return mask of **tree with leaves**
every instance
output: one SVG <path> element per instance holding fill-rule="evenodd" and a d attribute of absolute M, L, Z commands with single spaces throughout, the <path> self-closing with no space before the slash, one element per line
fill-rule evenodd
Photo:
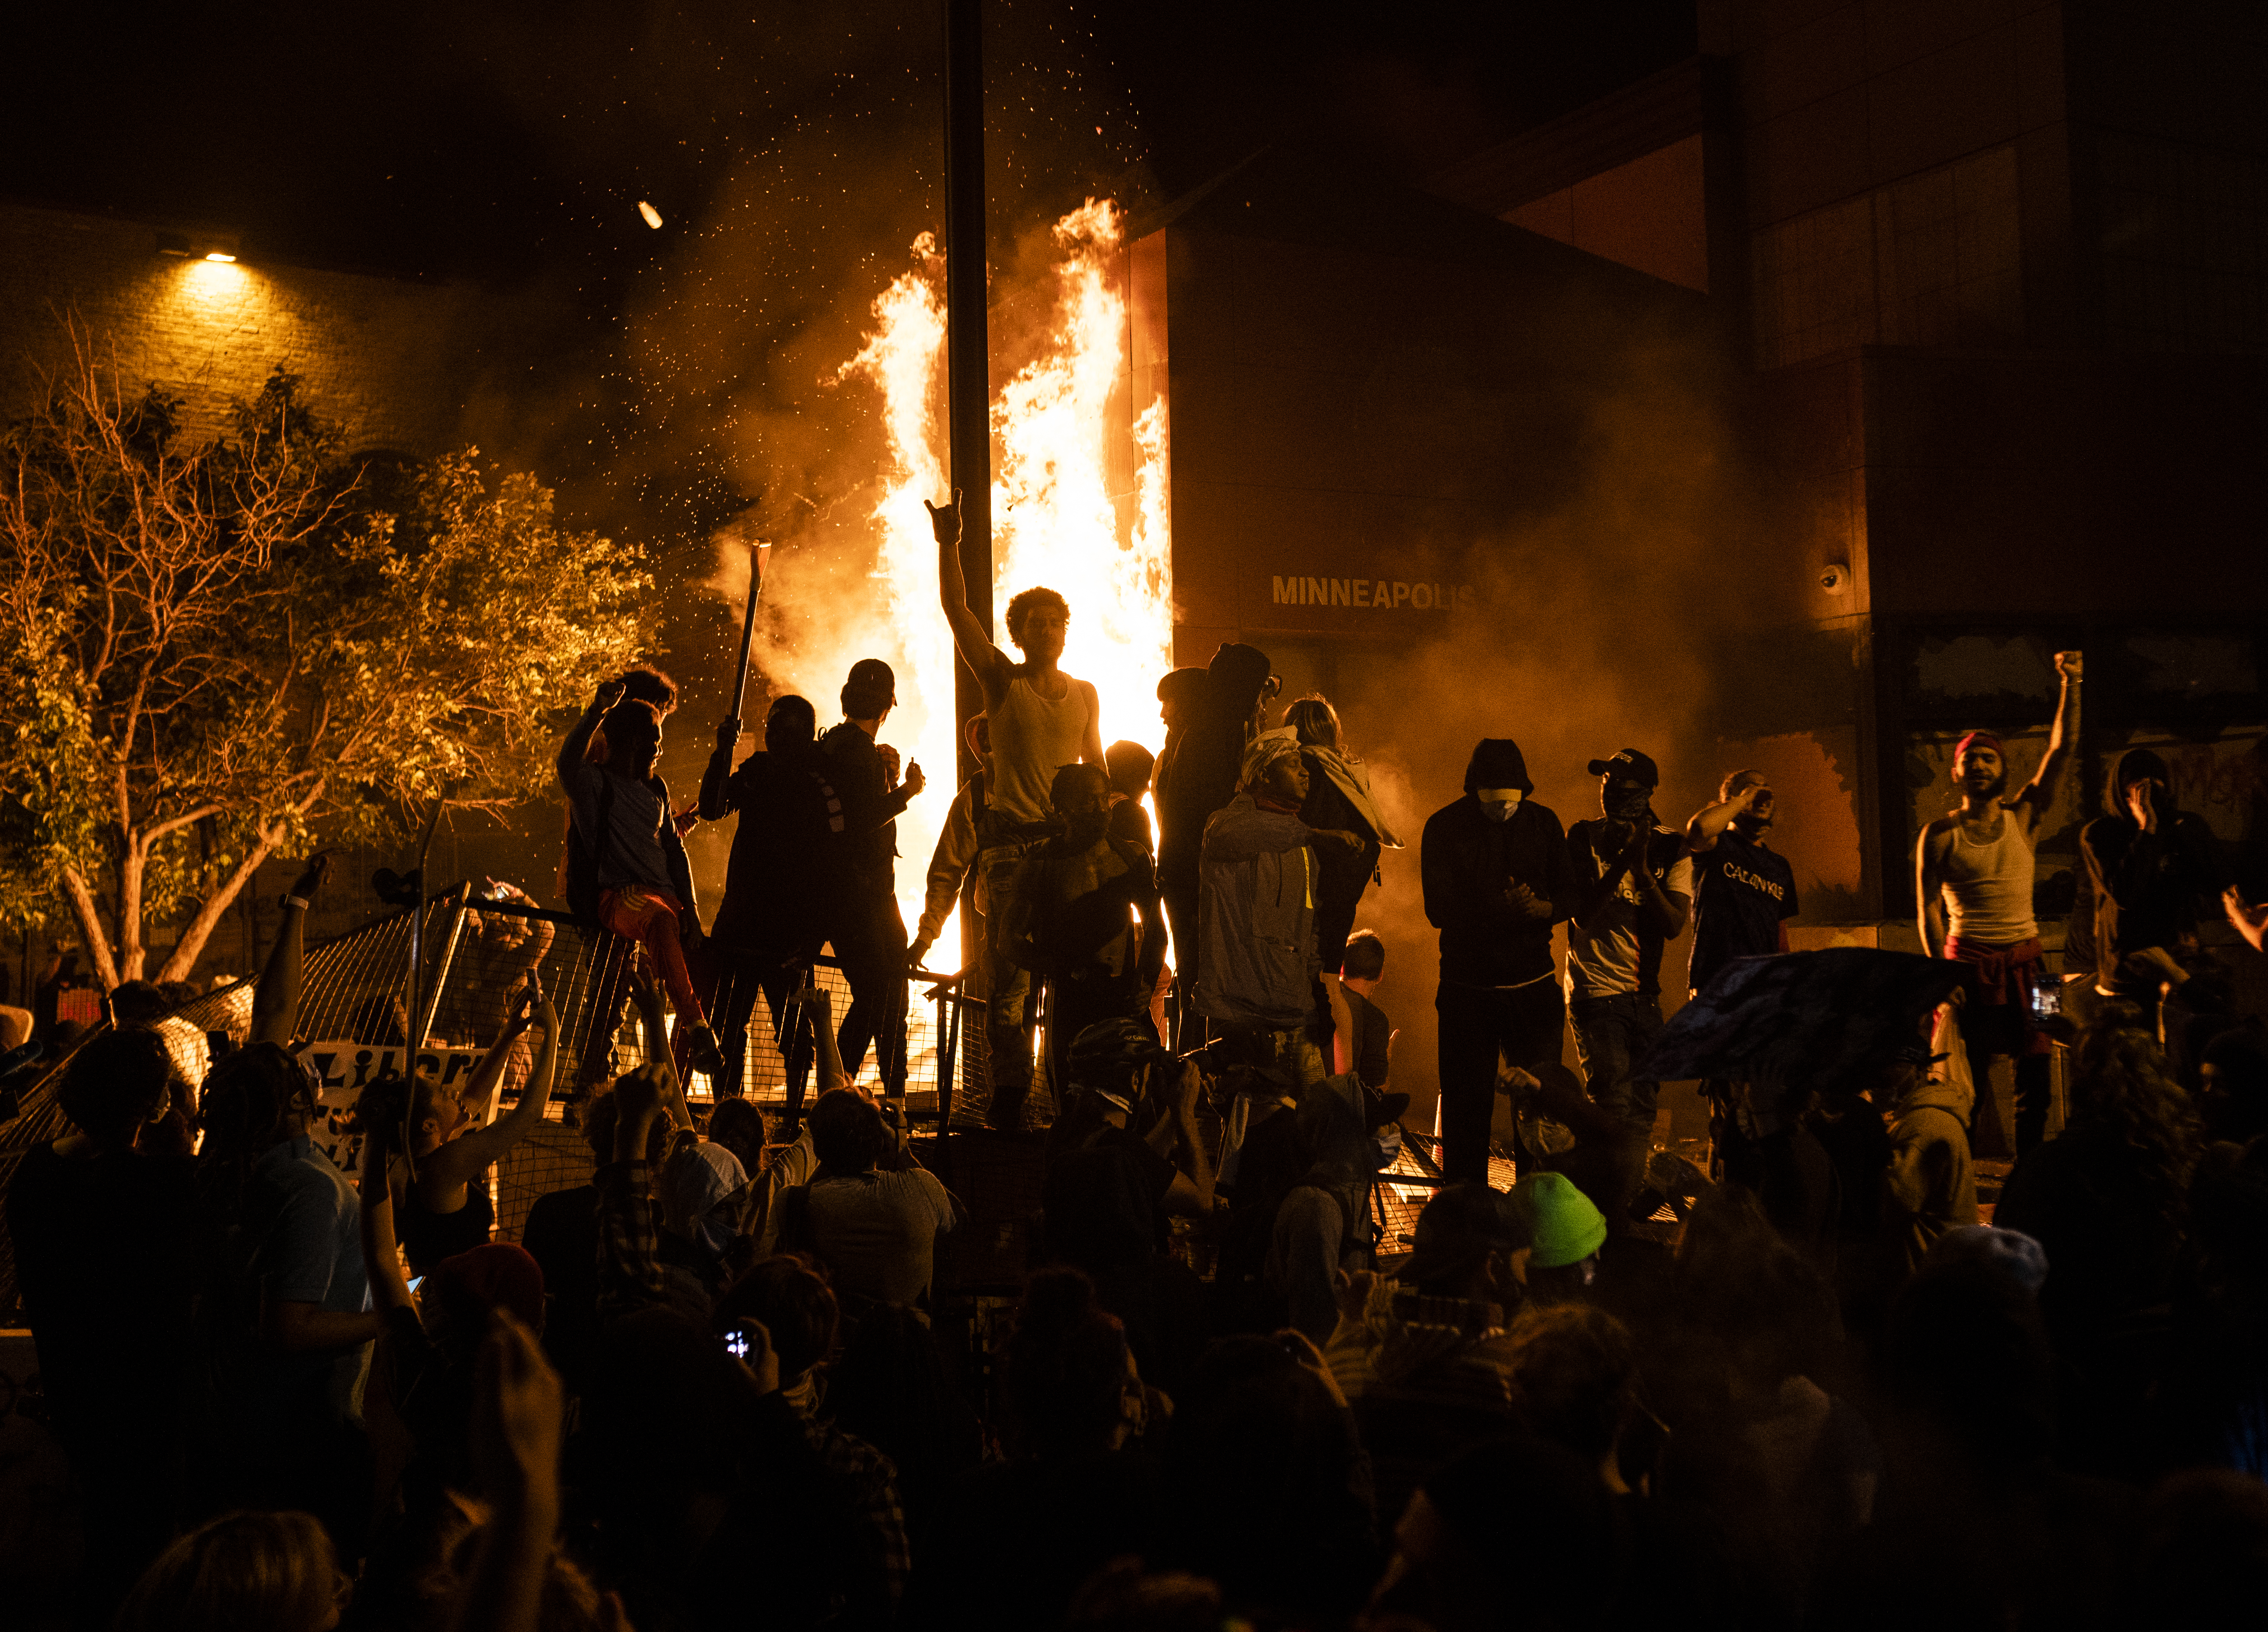
<path fill-rule="evenodd" d="M 573 705 L 640 655 L 639 609 L 652 580 L 639 553 L 556 525 L 551 493 L 524 473 L 484 476 L 475 448 L 406 468 L 364 465 L 343 456 L 342 432 L 301 401 L 297 379 L 277 368 L 256 400 L 234 405 L 230 432 L 202 446 L 182 447 L 178 402 L 153 388 L 131 396 L 82 343 L 76 364 L 36 412 L 0 432 L 0 676 L 9 703 L 0 733 L 0 922 L 31 924 L 67 913 L 105 986 L 145 976 L 150 927 L 178 923 L 178 939 L 154 979 L 186 978 L 219 919 L 267 858 L 313 841 L 365 842 L 396 836 L 408 812 L 445 794 L 459 807 L 498 811 L 548 786 L 554 749 L 545 714 Z"/>

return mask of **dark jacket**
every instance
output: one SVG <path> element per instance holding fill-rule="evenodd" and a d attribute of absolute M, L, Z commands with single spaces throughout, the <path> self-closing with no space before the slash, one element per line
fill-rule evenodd
<path fill-rule="evenodd" d="M 1479 986 L 1513 986 L 1552 974 L 1551 928 L 1572 916 L 1576 889 L 1561 823 L 1550 809 L 1525 800 L 1504 823 L 1493 821 L 1470 791 L 1428 819 L 1421 839 L 1421 867 L 1425 916 L 1440 932 L 1440 978 L 1447 983 Z M 1513 905 L 1506 890 L 1512 879 L 1523 883 L 1552 905 L 1549 919 L 1531 919 Z M 1509 781 L 1475 784 L 1488 786 L 1518 786 Z"/>
<path fill-rule="evenodd" d="M 846 803 L 835 785 L 836 764 L 813 746 L 792 754 L 754 753 L 722 783 L 716 806 L 739 813 L 724 895 L 711 934 L 727 947 L 777 953 L 783 958 L 814 956 L 826 934 L 826 912 L 847 885 Z"/>
<path fill-rule="evenodd" d="M 2091 821 L 2081 832 L 2080 847 L 2095 906 L 2095 940 L 2098 983 L 2107 990 L 2154 993 L 2160 976 L 2148 971 L 2121 981 L 2120 968 L 2132 953 L 2152 947 L 2172 949 L 2183 931 L 2194 927 L 2201 905 L 2220 892 L 2221 874 L 2217 842 L 2201 816 L 2174 808 L 2169 796 L 2158 812 L 2157 832 L 2146 834 L 2126 812 L 2118 791 L 2124 784 L 2146 774 L 2170 780 L 2161 758 L 2145 749 L 2124 754 L 2111 774 L 2105 801 L 2111 813 Z"/>
<path fill-rule="evenodd" d="M 863 895 L 886 900 L 895 893 L 895 820 L 914 796 L 902 784 L 894 789 L 887 785 L 887 772 L 874 739 L 848 720 L 826 732 L 819 745 L 835 766 L 834 780 L 846 813 L 849 876 L 852 886 Z"/>
<path fill-rule="evenodd" d="M 1197 720 L 1154 772 L 1155 800 L 1160 831 L 1158 856 L 1160 883 L 1167 891 L 1196 891 L 1206 821 L 1235 796 L 1246 744 L 1246 732 L 1270 668 L 1266 654 L 1248 646 L 1224 642 L 1211 662 Z"/>

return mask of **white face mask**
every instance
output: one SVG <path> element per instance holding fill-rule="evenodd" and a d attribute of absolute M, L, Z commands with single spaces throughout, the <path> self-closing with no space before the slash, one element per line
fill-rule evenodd
<path fill-rule="evenodd" d="M 1501 823 L 1509 821 L 1522 800 L 1522 791 L 1517 788 L 1496 789 L 1483 788 L 1476 791 L 1484 810 L 1492 820 Z"/>

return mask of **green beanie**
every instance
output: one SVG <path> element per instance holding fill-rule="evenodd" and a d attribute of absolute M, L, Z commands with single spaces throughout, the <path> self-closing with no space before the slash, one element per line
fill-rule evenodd
<path fill-rule="evenodd" d="M 1509 1193 L 1511 1200 L 1529 1222 L 1534 1245 L 1531 1264 L 1537 1268 L 1556 1268 L 1580 1263 L 1597 1252 L 1608 1236 L 1605 1216 L 1567 1178 L 1557 1172 L 1544 1171 L 1521 1178 Z"/>

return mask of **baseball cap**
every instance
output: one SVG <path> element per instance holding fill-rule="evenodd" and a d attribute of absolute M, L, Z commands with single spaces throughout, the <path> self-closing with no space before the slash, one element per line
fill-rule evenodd
<path fill-rule="evenodd" d="M 1609 758 L 1589 760 L 1587 769 L 1593 775 L 1612 775 L 1640 782 L 1649 787 L 1659 787 L 1659 772 L 1654 761 L 1640 750 L 1625 747 Z"/>

